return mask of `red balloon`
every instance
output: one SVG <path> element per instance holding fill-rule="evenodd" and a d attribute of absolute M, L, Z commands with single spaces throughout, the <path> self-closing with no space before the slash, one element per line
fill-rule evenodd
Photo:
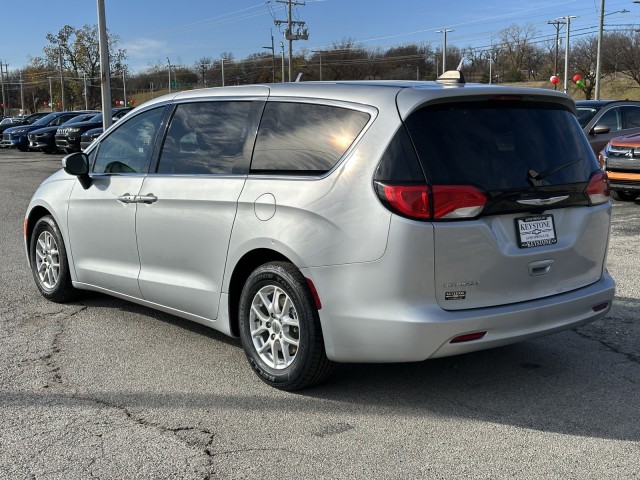
<path fill-rule="evenodd" d="M 550 82 L 555 85 L 557 85 L 559 82 L 559 77 L 558 77 L 554 75 L 550 77 Z"/>
<path fill-rule="evenodd" d="M 577 75 L 574 75 L 572 79 L 574 81 L 572 82 L 577 82 L 582 79 L 581 75 L 579 74 L 575 74 Z"/>
<path fill-rule="evenodd" d="M 60 102 L 58 102 L 57 106 L 60 107 L 62 107 L 62 103 Z"/>

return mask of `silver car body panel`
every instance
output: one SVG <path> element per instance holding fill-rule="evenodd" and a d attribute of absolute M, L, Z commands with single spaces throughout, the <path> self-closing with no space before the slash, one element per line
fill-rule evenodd
<path fill-rule="evenodd" d="M 574 107 L 569 96 L 554 92 L 503 87 L 449 86 L 411 82 L 345 82 L 341 83 L 307 83 L 197 90 L 163 96 L 135 109 L 89 146 L 88 154 L 115 129 L 145 110 L 162 104 L 237 98 L 273 101 L 302 101 L 344 106 L 369 112 L 371 120 L 333 169 L 322 176 L 233 175 L 229 176 L 94 175 L 92 188 L 84 191 L 75 178 L 58 171 L 36 191 L 26 214 L 41 206 L 53 214 L 66 242 L 74 286 L 99 291 L 193 320 L 232 335 L 231 279 L 237 265 L 251 252 L 271 251 L 290 260 L 314 284 L 323 305 L 319 312 L 328 359 L 345 362 L 392 362 L 420 360 L 501 345 L 576 326 L 605 316 L 614 296 L 614 284 L 604 267 L 611 204 L 553 210 L 559 243 L 538 249 L 519 249 L 514 242 L 513 214 L 447 223 L 414 221 L 394 215 L 376 197 L 372 181 L 380 156 L 406 117 L 426 103 L 488 98 L 494 95 L 523 95 Z M 454 336 L 487 330 L 483 339 L 457 345 L 449 343 Z M 127 194 L 157 196 L 154 203 L 121 203 L 117 197 Z M 465 299 L 445 300 L 447 291 L 466 291 Z M 530 275 L 537 267 L 551 260 L 550 268 L 540 275 Z"/>

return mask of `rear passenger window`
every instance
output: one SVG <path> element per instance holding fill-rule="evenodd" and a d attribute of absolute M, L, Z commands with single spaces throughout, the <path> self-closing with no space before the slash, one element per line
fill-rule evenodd
<path fill-rule="evenodd" d="M 220 174 L 247 173 L 259 117 L 264 102 L 240 101 L 213 101 L 177 105 L 176 110 L 171 120 L 162 149 L 157 170 L 158 174 Z"/>
<path fill-rule="evenodd" d="M 338 107 L 314 104 L 279 102 L 267 102 L 259 130 L 251 168 L 252 173 L 268 174 L 315 175 L 326 173 L 334 167 L 350 146 L 369 120 L 370 115 L 364 112 Z"/>

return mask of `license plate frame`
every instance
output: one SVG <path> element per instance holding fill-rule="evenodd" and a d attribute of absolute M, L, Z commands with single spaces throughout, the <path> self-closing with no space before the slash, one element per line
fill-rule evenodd
<path fill-rule="evenodd" d="M 530 248 L 553 245 L 557 243 L 557 236 L 553 214 L 543 214 L 524 217 L 519 217 L 515 219 L 516 235 L 519 248 Z"/>

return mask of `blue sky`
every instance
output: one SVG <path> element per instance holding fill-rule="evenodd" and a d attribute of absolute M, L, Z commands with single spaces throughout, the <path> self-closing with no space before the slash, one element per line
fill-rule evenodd
<path fill-rule="evenodd" d="M 294 7 L 294 18 L 306 22 L 309 32 L 309 40 L 294 42 L 294 51 L 327 49 L 347 38 L 366 47 L 387 47 L 411 43 L 429 43 L 434 47 L 442 45 L 442 34 L 437 30 L 452 29 L 447 38 L 448 45 L 481 47 L 489 45 L 497 32 L 511 24 L 532 25 L 540 36 L 555 35 L 555 28 L 546 22 L 568 15 L 577 16 L 571 23 L 571 34 L 596 33 L 601 0 L 441 0 L 306 0 L 305 5 Z M 274 19 L 286 20 L 286 5 L 275 0 L 269 2 L 252 0 L 105 0 L 108 30 L 120 38 L 119 47 L 127 50 L 127 62 L 134 72 L 151 65 L 165 65 L 168 57 L 173 65 L 192 65 L 202 57 L 219 58 L 224 52 L 231 52 L 235 59 L 242 59 L 253 53 L 264 52 L 263 47 L 270 46 L 273 32 L 277 55 L 282 33 L 274 24 Z M 12 5 L 13 13 L 26 9 L 13 20 L 4 19 L 0 28 L 0 60 L 12 70 L 27 64 L 29 56 L 40 56 L 46 43 L 47 32 L 55 33 L 66 24 L 76 27 L 97 23 L 97 0 L 31 0 L 22 6 Z M 607 29 L 624 24 L 640 24 L 640 4 L 634 4 L 632 0 L 607 0 L 605 9 Z M 626 8 L 630 13 L 612 13 Z"/>

